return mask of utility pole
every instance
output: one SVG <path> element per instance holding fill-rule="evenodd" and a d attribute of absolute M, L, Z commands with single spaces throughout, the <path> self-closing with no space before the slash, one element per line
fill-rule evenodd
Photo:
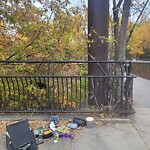
<path fill-rule="evenodd" d="M 88 0 L 88 38 L 90 42 L 88 46 L 88 60 L 91 61 L 107 61 L 108 59 L 108 44 L 109 24 L 109 0 Z M 88 103 L 92 106 L 96 104 L 101 105 L 105 105 L 105 81 L 104 79 L 100 80 L 97 78 L 89 78 L 89 95 L 88 93 L 89 98 Z M 107 64 L 101 64 L 93 63 L 89 63 L 88 66 L 88 74 L 91 75 L 99 76 L 103 76 L 107 75 L 108 71 L 107 70 Z"/>

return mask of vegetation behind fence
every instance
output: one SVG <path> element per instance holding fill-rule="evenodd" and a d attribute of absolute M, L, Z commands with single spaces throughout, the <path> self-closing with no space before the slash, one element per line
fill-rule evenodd
<path fill-rule="evenodd" d="M 127 113 L 132 111 L 132 103 L 133 99 L 132 95 L 133 77 L 129 74 L 124 75 L 123 72 L 129 67 L 129 63 L 122 62 L 93 62 L 71 61 L 11 61 L 2 61 L 1 64 L 0 89 L 0 104 L 1 112 L 123 112 Z M 87 71 L 88 67 L 88 63 L 95 63 L 100 66 L 104 63 L 108 65 L 109 74 L 104 76 L 87 75 Z M 99 100 L 96 96 L 99 91 L 96 90 L 103 84 L 105 85 L 104 94 L 104 99 Z M 92 84 L 93 96 L 93 101 L 92 105 L 89 105 L 89 82 L 93 83 Z M 122 72 L 119 77 L 115 75 L 115 64 L 119 64 Z M 118 96 L 117 91 L 118 86 L 121 86 L 121 90 Z"/>

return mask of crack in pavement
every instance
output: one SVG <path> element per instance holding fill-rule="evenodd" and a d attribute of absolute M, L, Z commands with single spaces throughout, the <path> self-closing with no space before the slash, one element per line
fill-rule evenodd
<path fill-rule="evenodd" d="M 150 147 L 149 146 L 143 137 L 140 132 L 142 130 L 139 130 L 134 124 L 132 120 L 131 122 L 132 126 L 133 126 L 141 138 L 148 149 L 149 150 L 150 150 Z M 149 134 L 150 135 L 149 133 L 146 134 Z M 145 132 L 144 131 L 144 133 L 145 133 Z"/>

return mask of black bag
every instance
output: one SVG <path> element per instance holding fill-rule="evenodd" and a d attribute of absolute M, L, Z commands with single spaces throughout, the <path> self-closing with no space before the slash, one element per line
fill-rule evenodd
<path fill-rule="evenodd" d="M 73 122 L 76 123 L 77 123 L 78 126 L 85 126 L 86 125 L 86 121 L 84 119 L 78 118 L 73 118 Z"/>
<path fill-rule="evenodd" d="M 27 121 L 25 120 L 20 122 L 19 122 L 6 126 L 6 141 L 7 149 L 10 150 L 38 150 L 38 149 L 34 135 Z"/>

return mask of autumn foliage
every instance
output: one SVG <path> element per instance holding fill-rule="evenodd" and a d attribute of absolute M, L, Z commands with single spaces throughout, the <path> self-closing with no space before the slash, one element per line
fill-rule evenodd
<path fill-rule="evenodd" d="M 144 24 L 140 25 L 138 25 L 133 33 L 132 37 L 131 37 L 128 47 L 129 51 L 130 49 L 130 54 L 132 54 L 134 56 L 140 55 L 144 54 L 144 53 L 146 49 L 150 49 L 150 21 L 145 22 Z"/>

